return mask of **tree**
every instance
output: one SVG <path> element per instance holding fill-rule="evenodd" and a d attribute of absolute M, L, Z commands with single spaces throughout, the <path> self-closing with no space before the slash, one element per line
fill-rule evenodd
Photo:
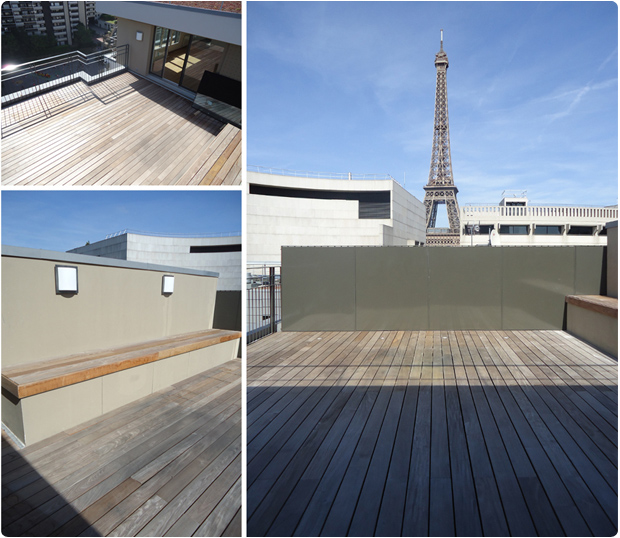
<path fill-rule="evenodd" d="M 82 47 L 87 47 L 92 45 L 93 39 L 93 32 L 89 29 L 85 27 L 82 23 L 78 23 L 75 28 L 73 32 L 73 45 L 79 48 Z"/>

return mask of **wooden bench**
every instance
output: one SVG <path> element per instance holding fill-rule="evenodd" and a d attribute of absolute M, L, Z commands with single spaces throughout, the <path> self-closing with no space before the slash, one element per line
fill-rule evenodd
<path fill-rule="evenodd" d="M 567 303 L 611 317 L 618 318 L 618 299 L 615 298 L 597 295 L 570 295 L 565 297 Z"/>
<path fill-rule="evenodd" d="M 132 345 L 34 362 L 25 365 L 13 366 L 2 369 L 2 388 L 14 396 L 20 399 L 135 367 L 240 338 L 241 332 L 213 329 L 169 337 Z"/>
<path fill-rule="evenodd" d="M 567 308 L 566 327 L 567 332 L 579 338 L 600 349 L 614 357 L 618 357 L 618 298 L 596 295 L 570 295 L 565 298 Z"/>

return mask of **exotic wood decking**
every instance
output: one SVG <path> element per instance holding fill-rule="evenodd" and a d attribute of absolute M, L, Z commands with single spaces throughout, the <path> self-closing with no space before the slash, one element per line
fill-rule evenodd
<path fill-rule="evenodd" d="M 440 535 L 609 536 L 617 532 L 617 362 L 562 331 L 432 331 L 426 332 L 368 332 L 278 333 L 248 346 L 248 466 L 247 489 L 248 536 Z"/>
<path fill-rule="evenodd" d="M 41 95 L 2 109 L 2 185 L 57 186 L 112 185 L 116 186 L 159 185 L 192 185 L 241 184 L 241 131 L 232 125 L 224 124 L 193 108 L 192 103 L 144 79 L 125 73 L 89 86 L 81 82 Z"/>
<path fill-rule="evenodd" d="M 2 463 L 2 530 L 5 535 L 66 536 L 136 535 L 155 536 L 217 536 L 222 535 L 241 536 L 241 424 L 240 361 L 231 361 L 73 429 L 21 450 L 15 450 L 3 436 Z"/>

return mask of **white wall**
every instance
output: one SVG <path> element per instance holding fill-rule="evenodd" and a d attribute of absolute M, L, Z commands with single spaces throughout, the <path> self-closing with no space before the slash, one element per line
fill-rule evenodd
<path fill-rule="evenodd" d="M 294 198 L 248 194 L 247 201 L 247 259 L 249 263 L 280 264 L 281 246 L 358 246 L 405 245 L 425 240 L 424 219 L 425 210 L 422 203 L 392 180 L 341 180 L 295 177 L 248 172 L 248 184 L 317 190 L 358 191 L 391 191 L 392 203 L 392 219 L 358 219 L 358 201 Z"/>
<path fill-rule="evenodd" d="M 241 243 L 241 237 L 200 237 L 196 238 L 178 237 L 162 237 L 128 233 L 71 250 L 70 252 L 100 256 L 152 264 L 208 271 L 219 273 L 217 290 L 241 290 L 241 279 L 242 275 L 241 260 L 241 252 L 206 253 L 190 253 L 190 246 L 209 245 L 229 245 Z"/>

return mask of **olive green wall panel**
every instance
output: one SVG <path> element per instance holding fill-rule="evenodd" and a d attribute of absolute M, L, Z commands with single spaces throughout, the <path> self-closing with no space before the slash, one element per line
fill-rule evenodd
<path fill-rule="evenodd" d="M 428 268 L 426 254 L 414 248 L 382 247 L 356 247 L 356 330 L 428 330 Z"/>
<path fill-rule="evenodd" d="M 472 330 L 563 329 L 565 317 L 565 296 L 573 294 L 599 294 L 604 277 L 604 247 L 480 247 L 468 248 L 426 247 L 284 247 L 282 253 L 282 307 L 283 331 L 399 330 Z"/>
<path fill-rule="evenodd" d="M 605 294 L 606 290 L 606 276 L 607 268 L 604 263 L 604 253 L 605 247 L 601 246 L 577 246 L 575 249 L 575 277 L 573 294 L 594 295 Z"/>
<path fill-rule="evenodd" d="M 340 248 L 318 247 L 284 247 L 282 251 L 282 329 L 288 331 L 344 331 L 355 330 L 355 248 L 350 247 Z"/>
<path fill-rule="evenodd" d="M 507 247 L 501 249 L 503 256 L 503 282 L 502 289 L 503 309 L 502 322 L 503 328 L 508 330 L 549 329 L 562 329 L 565 309 L 565 296 L 573 293 L 575 274 L 575 247 Z"/>
<path fill-rule="evenodd" d="M 490 247 L 475 247 L 473 248 L 427 248 L 429 259 L 429 317 L 431 330 L 489 330 L 501 328 L 501 249 Z"/>

